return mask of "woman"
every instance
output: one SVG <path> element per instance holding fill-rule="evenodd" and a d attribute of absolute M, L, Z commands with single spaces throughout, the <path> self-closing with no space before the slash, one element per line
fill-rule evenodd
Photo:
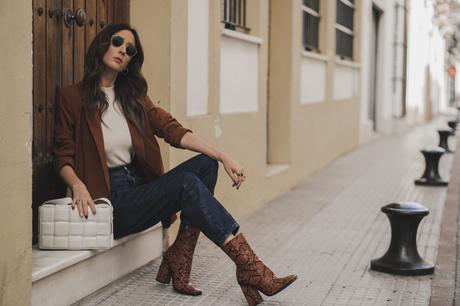
<path fill-rule="evenodd" d="M 82 218 L 97 212 L 92 198 L 109 197 L 113 204 L 114 239 L 149 228 L 160 221 L 167 227 L 176 219 L 176 212 L 181 211 L 181 224 L 177 238 L 164 254 L 156 280 L 168 284 L 172 277 L 174 290 L 184 294 L 199 295 L 201 291 L 193 287 L 189 282 L 193 254 L 200 230 L 235 262 L 237 269 L 237 279 L 249 304 L 255 305 L 263 301 L 258 291 L 270 296 L 284 289 L 296 279 L 295 275 L 279 278 L 275 276 L 252 251 L 242 234 L 237 234 L 239 225 L 213 196 L 219 161 L 233 182 L 233 187 L 238 189 L 245 180 L 244 169 L 225 153 L 204 142 L 190 131 L 182 127 L 169 113 L 154 105 L 147 96 L 147 84 L 141 73 L 144 56 L 143 51 L 137 32 L 126 24 L 109 25 L 99 33 L 91 44 L 86 55 L 84 79 L 80 83 L 58 90 L 56 106 L 55 139 L 55 168 L 72 191 L 73 199 L 72 208 L 77 208 Z M 202 153 L 164 174 L 160 152 L 155 136 L 160 137 L 173 146 Z"/>

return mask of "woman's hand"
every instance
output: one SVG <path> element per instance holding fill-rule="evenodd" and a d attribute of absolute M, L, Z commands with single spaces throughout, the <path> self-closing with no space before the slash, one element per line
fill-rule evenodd
<path fill-rule="evenodd" d="M 202 140 L 197 136 L 190 132 L 186 132 L 183 136 L 180 141 L 180 145 L 182 148 L 205 154 L 210 157 L 223 163 L 223 165 L 225 170 L 233 182 L 233 187 L 239 188 L 244 181 L 246 177 L 243 168 L 235 161 L 227 155 L 227 154 L 208 144 Z"/>
<path fill-rule="evenodd" d="M 246 176 L 244 173 L 244 169 L 235 161 L 227 155 L 223 153 L 222 155 L 221 153 L 220 159 L 223 165 L 225 170 L 231 179 L 232 179 L 233 183 L 232 187 L 234 187 L 238 190 L 241 185 L 245 180 Z"/>
<path fill-rule="evenodd" d="M 89 211 L 88 208 L 89 206 L 94 216 L 96 213 L 96 207 L 86 187 L 82 182 L 72 185 L 73 200 L 71 205 L 73 210 L 76 206 L 78 209 L 80 217 L 81 217 L 85 216 L 87 219 Z"/>

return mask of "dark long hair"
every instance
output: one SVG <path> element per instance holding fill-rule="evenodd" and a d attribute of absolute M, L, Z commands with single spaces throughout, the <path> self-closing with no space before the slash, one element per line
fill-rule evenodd
<path fill-rule="evenodd" d="M 126 24 L 114 24 L 107 26 L 99 32 L 90 45 L 85 58 L 85 65 L 83 81 L 84 92 L 83 99 L 84 110 L 89 113 L 91 119 L 98 112 L 103 113 L 108 107 L 108 103 L 105 95 L 101 89 L 101 74 L 104 68 L 103 57 L 110 46 L 112 36 L 116 33 L 122 30 L 128 30 L 134 35 L 137 53 L 130 61 L 127 67 L 127 71 L 118 74 L 114 85 L 115 97 L 119 102 L 121 108 L 126 118 L 131 121 L 142 131 L 144 124 L 144 112 L 142 99 L 146 97 L 147 91 L 147 82 L 141 73 L 141 69 L 144 59 L 143 49 L 137 31 Z"/>

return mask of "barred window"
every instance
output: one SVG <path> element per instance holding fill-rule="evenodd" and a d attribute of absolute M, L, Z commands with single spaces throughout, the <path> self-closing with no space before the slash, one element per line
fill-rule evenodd
<path fill-rule="evenodd" d="M 336 54 L 342 57 L 352 59 L 353 57 L 353 51 L 354 29 L 354 11 L 355 9 L 354 0 L 336 0 L 337 7 L 336 26 Z"/>
<path fill-rule="evenodd" d="M 250 29 L 246 25 L 246 0 L 222 0 L 222 22 L 227 29 L 233 30 L 240 29 L 248 33 Z"/>
<path fill-rule="evenodd" d="M 303 46 L 305 50 L 310 51 L 314 50 L 318 52 L 319 46 L 319 25 L 320 21 L 319 6 L 319 0 L 303 0 L 303 4 L 302 8 L 303 12 Z"/>

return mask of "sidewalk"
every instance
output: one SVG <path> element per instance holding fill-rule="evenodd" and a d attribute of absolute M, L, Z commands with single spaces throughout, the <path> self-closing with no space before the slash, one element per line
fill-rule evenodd
<path fill-rule="evenodd" d="M 381 137 L 340 158 L 299 184 L 290 192 L 286 193 L 240 221 L 241 229 L 257 254 L 279 275 L 297 272 L 299 279 L 283 292 L 273 297 L 264 297 L 264 305 L 402 305 L 429 305 L 431 290 L 432 276 L 405 277 L 386 274 L 369 270 L 370 260 L 381 256 L 387 250 L 390 237 L 389 223 L 385 215 L 380 212 L 380 207 L 394 201 L 415 201 L 429 208 L 431 213 L 421 222 L 418 233 L 418 246 L 421 256 L 432 264 L 436 259 L 441 221 L 447 188 L 414 186 L 413 181 L 423 173 L 424 161 L 419 149 L 435 146 L 439 140 L 435 129 L 446 126 L 446 120 L 442 118 L 433 123 L 418 126 L 405 133 Z M 203 295 L 196 297 L 183 296 L 173 292 L 170 285 L 161 285 L 154 280 L 160 261 L 156 260 L 79 302 L 78 305 L 244 305 L 245 300 L 236 282 L 234 265 L 226 255 L 202 236 L 196 250 L 191 278 L 193 283 L 203 291 Z M 441 159 L 440 172 L 443 179 L 448 179 L 453 156 L 446 153 Z"/>

